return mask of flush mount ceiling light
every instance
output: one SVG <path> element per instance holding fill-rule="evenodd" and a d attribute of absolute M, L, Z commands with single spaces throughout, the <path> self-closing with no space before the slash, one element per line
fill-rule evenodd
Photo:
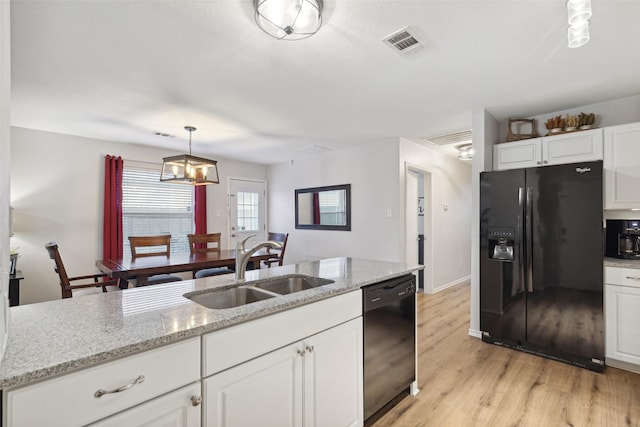
<path fill-rule="evenodd" d="M 264 32 L 273 37 L 280 40 L 300 40 L 309 37 L 317 32 L 320 28 L 322 24 L 322 18 L 323 0 L 254 0 L 255 10 L 255 20 L 257 24 Z"/>
<path fill-rule="evenodd" d="M 462 144 L 455 147 L 458 151 L 458 156 L 457 158 L 461 160 L 472 160 L 473 152 L 472 146 L 471 142 L 466 144 Z"/>
<path fill-rule="evenodd" d="M 592 15 L 591 4 L 590 0 L 568 0 L 566 3 L 568 14 L 568 46 L 571 48 L 576 48 L 584 45 L 589 41 L 590 37 L 589 31 L 590 27 L 590 19 Z"/>
<path fill-rule="evenodd" d="M 191 140 L 192 132 L 196 131 L 196 128 L 192 126 L 186 126 L 183 128 L 189 132 L 189 154 L 167 157 L 163 159 L 163 163 L 160 181 L 181 183 L 194 185 L 219 184 L 219 179 L 217 167 L 217 161 L 203 158 L 191 155 Z"/>

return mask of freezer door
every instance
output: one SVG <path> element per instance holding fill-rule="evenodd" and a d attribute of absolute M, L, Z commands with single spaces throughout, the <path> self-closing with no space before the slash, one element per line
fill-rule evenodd
<path fill-rule="evenodd" d="M 573 164 L 527 169 L 526 184 L 532 191 L 531 212 L 532 285 L 527 293 L 527 341 L 530 345 L 547 349 L 549 353 L 569 354 L 588 358 L 604 359 L 603 328 L 603 224 L 602 161 L 579 164 Z"/>
<path fill-rule="evenodd" d="M 491 341 L 501 341 L 517 345 L 525 339 L 525 290 L 523 281 L 522 248 L 521 244 L 525 178 L 524 170 L 508 170 L 482 173 L 480 181 L 480 326 L 485 338 Z"/>

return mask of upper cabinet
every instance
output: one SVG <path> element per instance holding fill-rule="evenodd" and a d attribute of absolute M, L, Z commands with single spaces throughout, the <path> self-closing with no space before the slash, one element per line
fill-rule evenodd
<path fill-rule="evenodd" d="M 605 128 L 604 161 L 605 177 L 605 209 L 629 209 L 640 208 L 640 122 Z"/>
<path fill-rule="evenodd" d="M 498 144 L 494 146 L 494 170 L 501 170 L 562 164 L 603 159 L 603 129 L 594 129 L 593 130 L 570 133 L 507 143 Z"/>

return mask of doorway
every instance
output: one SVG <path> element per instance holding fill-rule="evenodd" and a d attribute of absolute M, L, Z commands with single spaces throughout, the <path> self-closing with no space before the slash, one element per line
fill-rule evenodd
<path fill-rule="evenodd" d="M 263 181 L 258 181 L 233 178 L 229 178 L 229 225 L 230 229 L 229 248 L 235 249 L 238 242 L 252 235 L 256 235 L 246 242 L 246 247 L 250 247 L 258 243 L 266 240 L 266 183 Z"/>
<path fill-rule="evenodd" d="M 409 264 L 423 264 L 425 268 L 417 273 L 418 289 L 426 293 L 433 293 L 432 277 L 433 273 L 432 254 L 432 204 L 431 173 L 418 167 L 405 163 L 405 262 Z"/>

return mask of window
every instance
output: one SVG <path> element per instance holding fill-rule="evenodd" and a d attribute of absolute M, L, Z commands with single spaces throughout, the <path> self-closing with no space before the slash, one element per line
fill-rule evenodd
<path fill-rule="evenodd" d="M 172 235 L 171 244 L 171 253 L 189 252 L 189 244 L 187 235 L 194 232 L 194 216 L 193 212 L 194 198 L 193 187 L 189 185 L 168 183 L 159 181 L 161 165 L 124 160 L 123 173 L 123 253 L 125 257 L 131 256 L 128 236 L 133 235 L 139 236 L 168 234 Z"/>
<path fill-rule="evenodd" d="M 255 192 L 237 191 L 237 229 L 244 231 L 254 231 L 259 230 L 259 194 Z"/>

